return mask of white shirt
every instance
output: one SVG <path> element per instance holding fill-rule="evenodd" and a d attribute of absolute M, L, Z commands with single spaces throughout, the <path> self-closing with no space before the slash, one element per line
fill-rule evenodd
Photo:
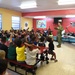
<path fill-rule="evenodd" d="M 62 37 L 64 37 L 65 31 L 64 29 L 62 32 Z"/>
<path fill-rule="evenodd" d="M 23 29 L 27 30 L 28 28 L 28 26 Z"/>
<path fill-rule="evenodd" d="M 36 62 L 36 54 L 39 53 L 39 49 L 38 48 L 34 49 L 31 51 L 30 52 L 29 48 L 26 48 L 26 58 L 25 62 L 29 65 L 34 65 Z"/>
<path fill-rule="evenodd" d="M 9 75 L 7 71 L 6 71 L 5 75 Z"/>

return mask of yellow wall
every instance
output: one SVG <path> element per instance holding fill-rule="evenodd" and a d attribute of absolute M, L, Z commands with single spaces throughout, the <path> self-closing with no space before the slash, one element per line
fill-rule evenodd
<path fill-rule="evenodd" d="M 21 22 L 22 26 L 22 28 L 23 30 L 25 26 L 25 22 L 29 22 L 28 23 L 29 30 L 31 30 L 33 26 L 33 19 L 29 18 L 26 18 L 22 17 L 22 22 L 21 20 L 22 24 Z"/>
<path fill-rule="evenodd" d="M 2 14 L 2 29 L 5 30 L 10 30 L 10 29 L 12 26 L 12 16 L 17 16 L 21 17 L 21 26 L 23 30 L 24 28 L 24 23 L 27 22 L 28 22 L 29 28 L 29 30 L 31 30 L 33 23 L 32 19 L 27 19 L 23 17 L 22 16 L 21 12 L 19 12 L 11 10 L 0 8 L 0 14 Z"/>

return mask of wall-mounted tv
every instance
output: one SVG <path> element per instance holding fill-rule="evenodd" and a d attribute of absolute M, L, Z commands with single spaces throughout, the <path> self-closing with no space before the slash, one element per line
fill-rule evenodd
<path fill-rule="evenodd" d="M 58 24 L 58 22 L 62 22 L 62 18 L 60 17 L 55 17 L 54 20 L 54 24 Z"/>

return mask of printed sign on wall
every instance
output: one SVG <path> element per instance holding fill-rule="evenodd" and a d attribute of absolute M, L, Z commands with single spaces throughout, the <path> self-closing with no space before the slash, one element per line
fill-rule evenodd
<path fill-rule="evenodd" d="M 27 30 L 28 28 L 28 22 L 25 22 L 25 24 L 24 29 Z"/>
<path fill-rule="evenodd" d="M 74 27 L 75 27 L 75 22 L 72 22 L 71 26 Z"/>
<path fill-rule="evenodd" d="M 36 24 L 37 26 L 37 28 L 46 28 L 46 20 L 37 20 Z"/>

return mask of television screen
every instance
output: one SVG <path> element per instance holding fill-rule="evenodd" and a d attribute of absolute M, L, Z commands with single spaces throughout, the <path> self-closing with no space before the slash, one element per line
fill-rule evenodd
<path fill-rule="evenodd" d="M 58 22 L 62 22 L 62 18 L 60 17 L 55 17 L 54 20 L 54 24 L 57 24 Z"/>

